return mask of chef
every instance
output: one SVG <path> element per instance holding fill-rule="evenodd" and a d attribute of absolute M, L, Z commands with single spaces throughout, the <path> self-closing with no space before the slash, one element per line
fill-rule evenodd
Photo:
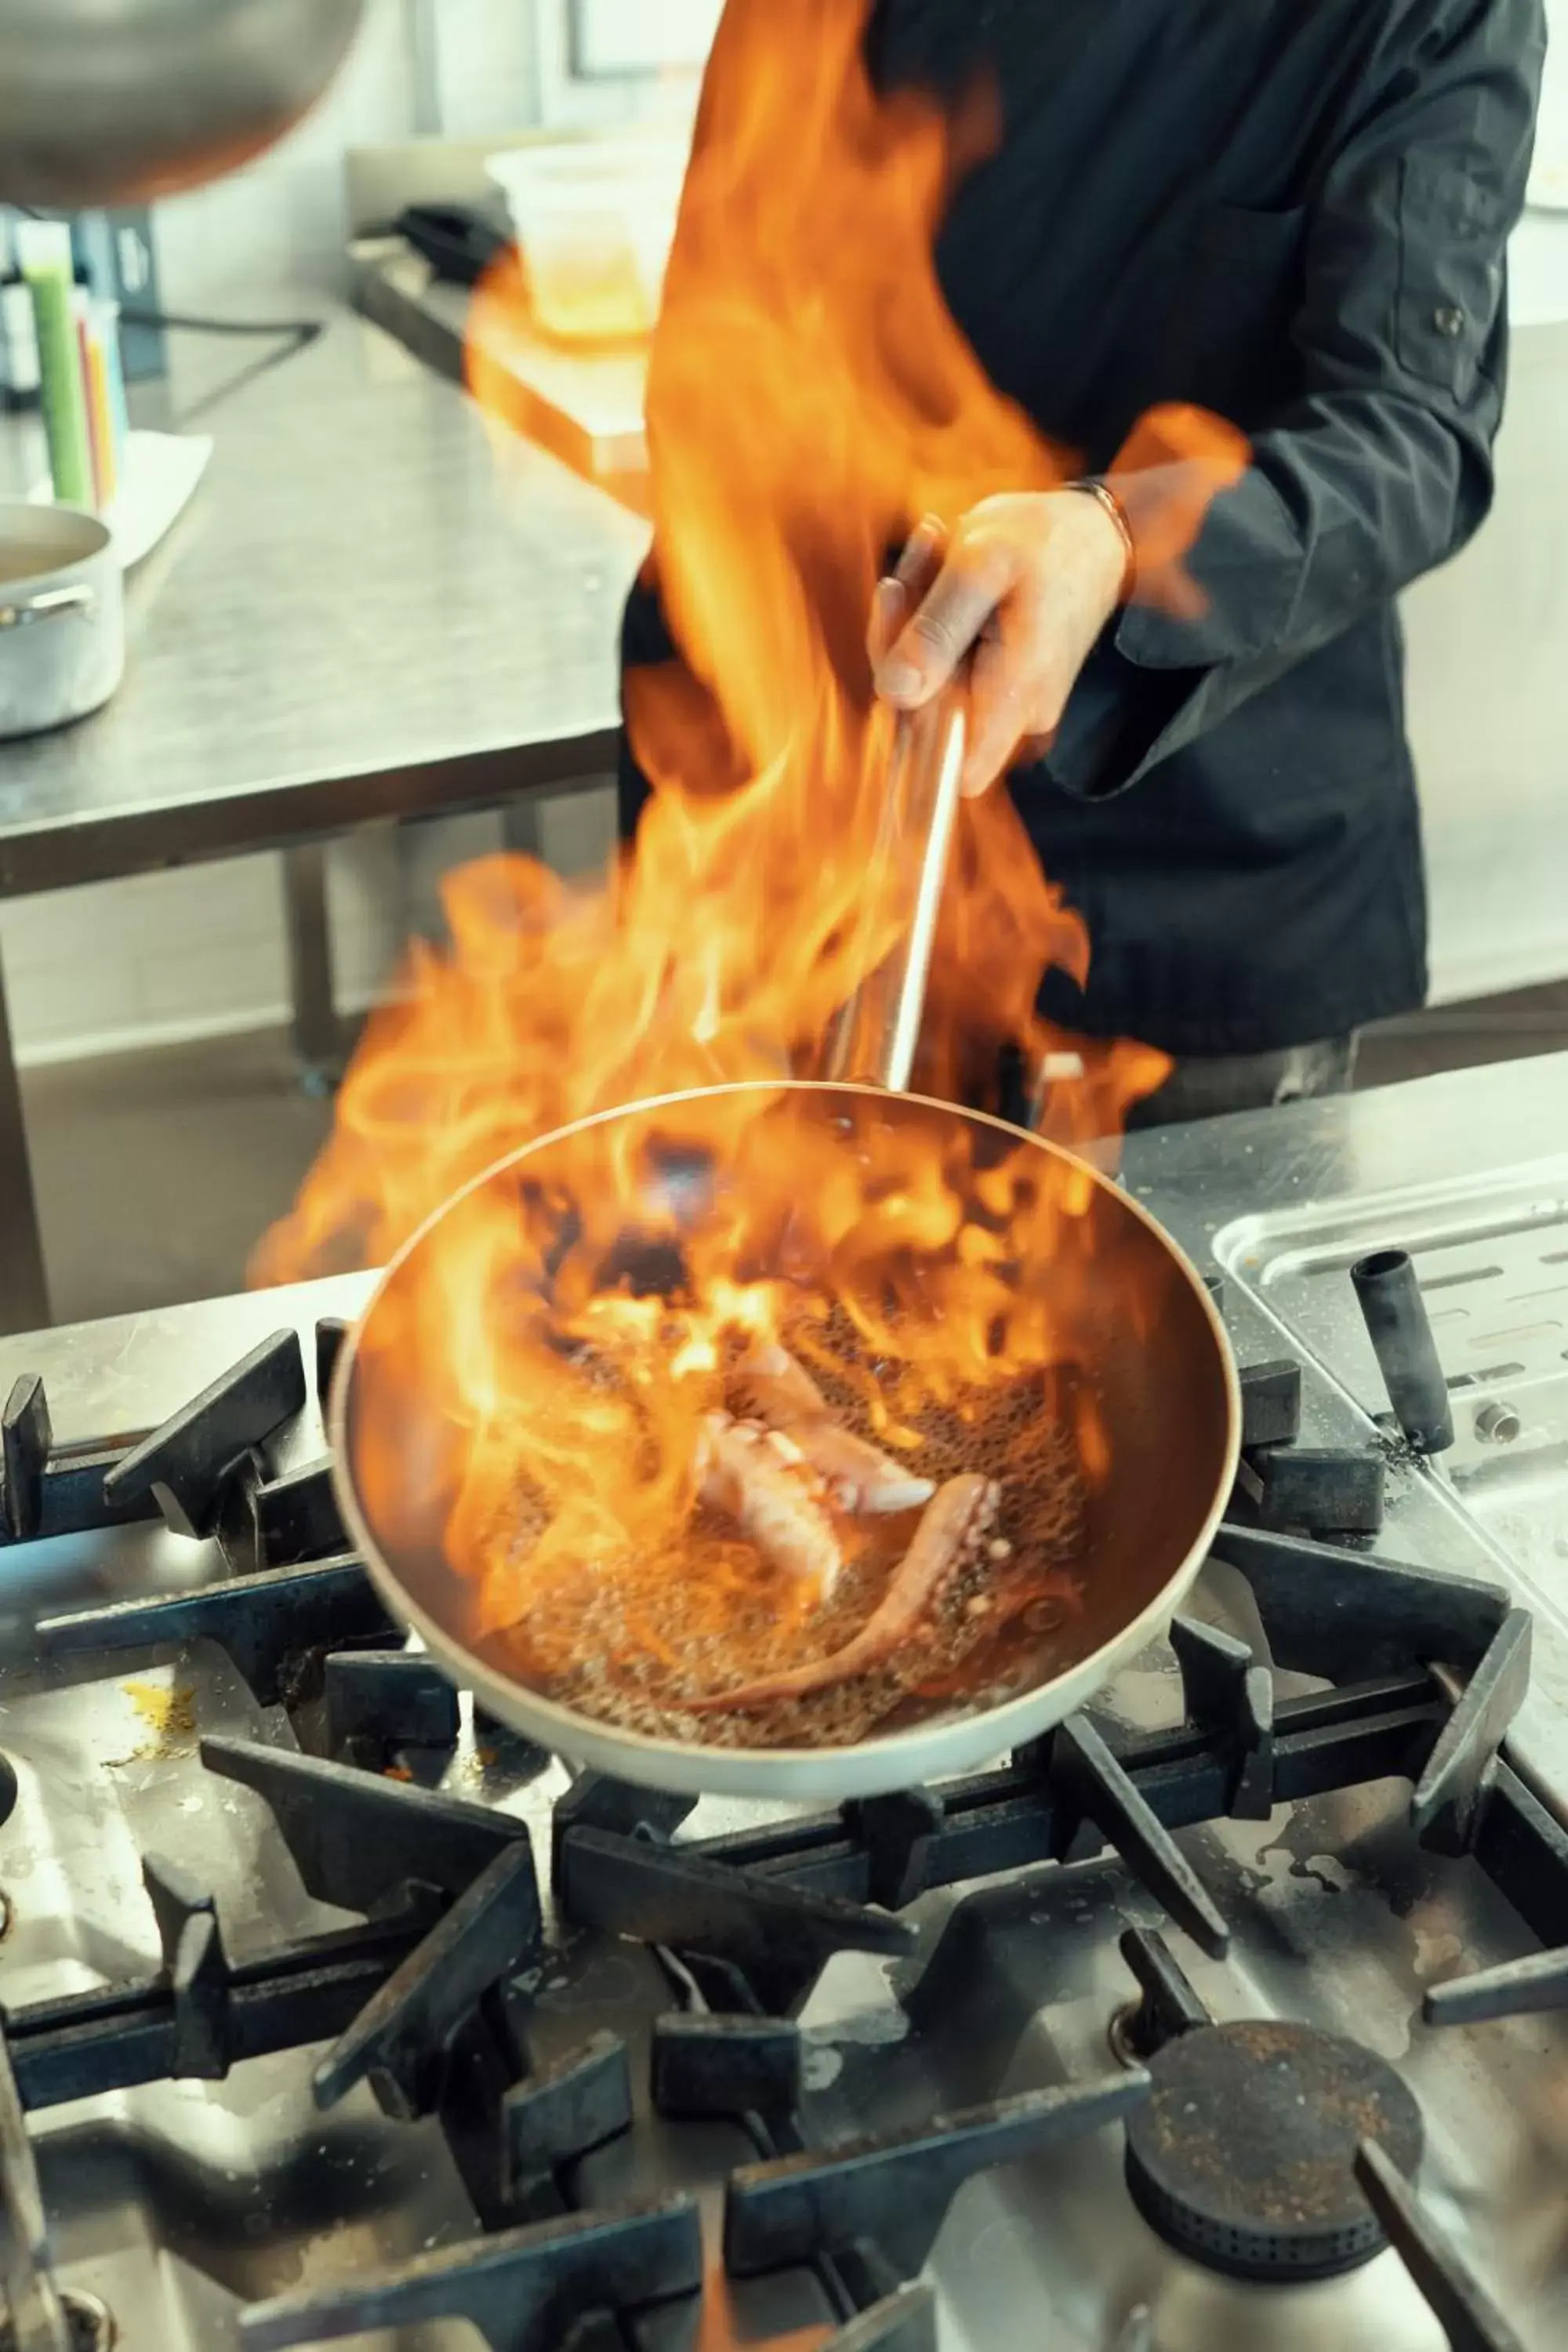
<path fill-rule="evenodd" d="M 1086 988 L 1049 972 L 1041 1009 L 1071 1029 L 1154 1043 L 1177 1066 L 1143 1117 L 1188 1118 L 1344 1087 L 1361 1024 L 1419 1006 L 1426 992 L 1426 911 L 1417 798 L 1404 723 L 1397 593 L 1461 548 L 1487 514 L 1506 370 L 1505 244 L 1522 205 L 1545 38 L 1541 0 L 878 0 L 867 34 L 876 79 L 962 92 L 988 71 L 1002 100 L 1000 143 L 957 190 L 936 249 L 945 299 L 993 381 L 1085 464 L 1074 487 L 987 499 L 950 533 L 920 530 L 879 592 L 869 632 L 879 691 L 905 709 L 931 698 L 962 666 L 971 676 L 973 718 L 966 791 L 1010 790 L 1049 874 L 1088 920 L 1093 955 Z M 1247 433 L 1252 461 L 1210 508 L 1187 567 L 1201 593 L 1181 612 L 1137 598 L 1140 530 L 1158 501 L 1158 477 L 1110 471 L 1138 417 L 1163 402 L 1198 403 Z M 624 662 L 668 659 L 673 650 L 651 590 L 638 586 L 625 618 Z M 622 823 L 632 824 L 644 787 L 623 755 Z"/>

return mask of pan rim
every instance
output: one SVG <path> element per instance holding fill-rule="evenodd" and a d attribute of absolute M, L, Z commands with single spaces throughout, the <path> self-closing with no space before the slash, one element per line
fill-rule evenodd
<path fill-rule="evenodd" d="M 837 1746 L 741 1748 L 668 1738 L 599 1722 L 500 1674 L 411 1598 L 363 1517 L 348 1462 L 347 1403 L 362 1338 L 388 1287 L 430 1232 L 466 1200 L 519 1163 L 566 1139 L 633 1115 L 736 1095 L 839 1094 L 860 1099 L 885 1097 L 885 1090 L 864 1082 L 790 1077 L 729 1080 L 636 1099 L 582 1116 L 504 1153 L 437 1205 L 387 1261 L 342 1343 L 332 1377 L 326 1414 L 332 1486 L 350 1541 L 393 1618 L 417 1633 L 434 1657 L 498 1717 L 537 1739 L 552 1755 L 585 1762 L 639 1786 L 696 1795 L 847 1797 L 894 1791 L 1000 1757 L 1072 1713 L 1168 1622 L 1205 1564 L 1240 1464 L 1240 1382 L 1228 1334 L 1212 1297 L 1184 1249 L 1144 1205 L 1092 1162 L 1062 1145 L 989 1113 L 910 1092 L 891 1098 L 995 1130 L 1082 1171 L 1149 1232 L 1184 1277 L 1213 1337 L 1226 1399 L 1226 1443 L 1212 1503 L 1186 1554 L 1134 1619 L 1061 1674 L 996 1706 Z M 944 1752 L 933 1772 L 931 1749 Z M 901 1769 L 900 1757 L 921 1759 Z"/>

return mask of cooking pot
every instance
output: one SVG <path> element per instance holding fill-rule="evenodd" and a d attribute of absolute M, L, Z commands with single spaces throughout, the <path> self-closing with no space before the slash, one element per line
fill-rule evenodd
<path fill-rule="evenodd" d="M 73 507 L 0 501 L 0 740 L 29 735 L 79 719 L 104 704 L 121 681 L 124 664 L 122 577 L 109 530 L 98 517 Z"/>
<path fill-rule="evenodd" d="M 238 166 L 281 137 L 321 94 L 342 60 L 360 20 L 363 0 L 0 0 L 0 202 L 68 210 L 140 202 L 193 186 Z"/>

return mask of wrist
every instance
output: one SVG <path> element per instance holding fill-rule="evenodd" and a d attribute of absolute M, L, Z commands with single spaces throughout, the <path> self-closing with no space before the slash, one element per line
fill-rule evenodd
<path fill-rule="evenodd" d="M 1136 575 L 1136 547 L 1131 522 L 1121 500 L 1102 478 L 1091 476 L 1075 479 L 1062 486 L 1093 505 L 1104 518 L 1107 527 L 1108 564 L 1115 575 L 1115 587 L 1110 600 L 1112 607 L 1125 604 L 1131 597 Z"/>

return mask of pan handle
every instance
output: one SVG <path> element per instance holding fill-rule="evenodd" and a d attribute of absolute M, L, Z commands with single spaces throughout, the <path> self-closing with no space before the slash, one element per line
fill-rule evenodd
<path fill-rule="evenodd" d="M 910 1077 L 923 1013 L 939 911 L 951 849 L 967 740 L 964 706 L 956 696 L 947 696 L 896 719 L 889 773 L 868 887 L 868 899 L 893 889 L 911 891 L 910 919 L 897 947 L 843 1007 L 835 1027 L 827 1058 L 827 1076 L 904 1091 Z"/>

